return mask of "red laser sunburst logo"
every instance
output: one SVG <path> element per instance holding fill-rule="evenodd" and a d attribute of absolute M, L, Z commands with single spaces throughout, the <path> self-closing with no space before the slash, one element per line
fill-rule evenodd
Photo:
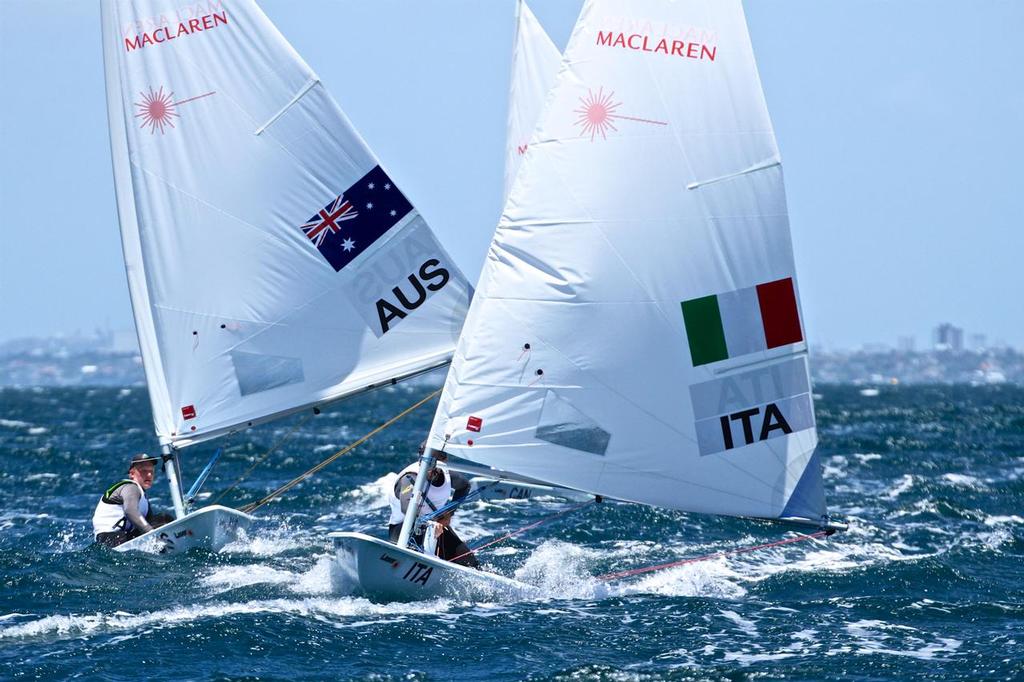
<path fill-rule="evenodd" d="M 155 90 L 151 87 L 148 93 L 139 92 L 141 100 L 134 103 L 139 110 L 135 117 L 141 119 L 140 128 L 144 129 L 148 127 L 153 135 L 158 129 L 163 135 L 167 128 L 175 128 L 173 119 L 181 117 L 175 109 L 180 105 L 215 94 L 215 92 L 210 92 L 194 97 L 178 101 L 174 100 L 172 91 L 165 93 L 163 85 L 159 89 Z"/>
<path fill-rule="evenodd" d="M 573 112 L 579 114 L 575 124 L 580 127 L 581 136 L 589 136 L 592 143 L 599 134 L 606 141 L 608 132 L 617 132 L 618 128 L 614 125 L 613 120 L 627 120 L 656 125 L 667 126 L 666 122 L 628 116 L 616 113 L 622 102 L 614 100 L 614 92 L 604 93 L 601 87 L 596 95 L 590 88 L 586 97 L 579 97 L 580 107 Z"/>

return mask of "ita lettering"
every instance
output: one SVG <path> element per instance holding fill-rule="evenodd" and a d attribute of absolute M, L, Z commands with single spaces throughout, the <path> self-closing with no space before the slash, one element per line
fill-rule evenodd
<path fill-rule="evenodd" d="M 416 561 L 404 574 L 403 578 L 415 584 L 426 586 L 427 582 L 431 576 L 433 568 L 425 564 Z"/>
<path fill-rule="evenodd" d="M 403 319 L 412 311 L 420 307 L 428 299 L 428 292 L 436 292 L 443 288 L 450 280 L 450 274 L 435 257 L 421 263 L 418 271 L 408 275 L 404 283 L 393 288 L 389 297 L 377 299 L 376 306 L 382 335 L 386 333 L 395 321 Z"/>
<path fill-rule="evenodd" d="M 774 431 L 778 430 L 787 435 L 792 433 L 792 428 L 778 406 L 774 403 L 768 403 L 763 410 L 758 407 L 748 409 L 726 415 L 722 415 L 719 419 L 721 427 L 724 446 L 727 451 L 739 446 L 752 444 L 756 442 L 768 440 Z M 739 424 L 742 440 L 738 446 L 734 432 L 734 424 Z M 755 426 L 758 431 L 755 435 Z"/>

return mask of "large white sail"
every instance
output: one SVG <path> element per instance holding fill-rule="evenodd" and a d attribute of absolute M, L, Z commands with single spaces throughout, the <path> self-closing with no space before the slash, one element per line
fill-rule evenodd
<path fill-rule="evenodd" d="M 517 175 L 484 267 L 431 432 L 431 446 L 480 463 L 597 494 L 676 509 L 732 515 L 820 520 L 825 513 L 809 378 L 780 161 L 739 0 L 587 0 L 571 39 L 555 87 Z"/>
<path fill-rule="evenodd" d="M 537 125 L 546 97 L 551 90 L 561 62 L 561 55 L 551 39 L 524 0 L 518 0 L 516 16 L 517 21 L 513 53 L 507 131 L 507 142 L 503 199 L 507 198 L 521 161 L 527 150 L 530 137 Z"/>
<path fill-rule="evenodd" d="M 106 0 L 102 3 L 104 51 L 113 162 L 126 266 L 157 431 L 162 441 L 183 445 L 435 366 L 448 361 L 468 305 L 470 287 L 429 228 L 308 67 L 252 0 L 177 1 L 171 0 Z"/>

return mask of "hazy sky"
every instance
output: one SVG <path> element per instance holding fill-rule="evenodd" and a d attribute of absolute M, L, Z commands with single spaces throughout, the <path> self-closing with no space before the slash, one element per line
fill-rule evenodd
<path fill-rule="evenodd" d="M 785 168 L 798 272 L 809 341 L 831 347 L 852 347 L 914 334 L 922 346 L 936 322 L 949 322 L 1024 347 L 1024 239 L 1021 235 L 1024 172 L 1024 2 L 1013 0 L 946 1 L 746 0 L 744 5 Z M 314 70 L 429 222 L 467 275 L 475 281 L 499 213 L 514 1 L 508 0 L 263 0 L 260 5 Z M 105 108 L 98 0 L 0 0 L 0 339 L 132 325 L 118 234 Z M 560 48 L 565 45 L 582 0 L 532 0 L 531 5 Z"/>

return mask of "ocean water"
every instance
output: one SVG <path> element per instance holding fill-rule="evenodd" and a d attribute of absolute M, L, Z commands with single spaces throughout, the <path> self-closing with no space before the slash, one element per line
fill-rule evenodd
<path fill-rule="evenodd" d="M 381 533 L 387 516 L 380 490 L 388 474 L 409 463 L 430 421 L 430 408 L 422 409 L 261 511 L 250 536 L 219 553 L 181 556 L 113 552 L 90 546 L 90 517 L 101 490 L 118 478 L 130 453 L 155 449 L 147 397 L 141 388 L 0 390 L 0 679 L 221 680 L 365 679 L 369 680 L 1022 679 L 1024 669 L 1024 389 L 1011 387 L 890 387 L 869 398 L 853 387 L 825 387 L 816 403 L 830 509 L 853 524 L 849 533 L 680 567 L 606 585 L 593 578 L 598 574 L 784 539 L 789 531 L 772 525 L 615 504 L 592 505 L 486 551 L 481 557 L 501 572 L 542 587 L 542 598 L 384 604 L 333 591 L 328 570 L 330 529 Z M 436 378 L 343 402 L 303 424 L 276 454 L 222 502 L 240 506 L 283 483 L 432 390 Z M 472 504 L 456 516 L 456 526 L 473 545 L 565 509 L 573 503 L 551 499 Z M 299 421 L 296 417 L 233 436 L 206 488 L 216 496 Z M 190 483 L 215 448 L 201 445 L 184 454 L 185 481 Z M 155 506 L 170 506 L 162 479 L 151 490 Z"/>

